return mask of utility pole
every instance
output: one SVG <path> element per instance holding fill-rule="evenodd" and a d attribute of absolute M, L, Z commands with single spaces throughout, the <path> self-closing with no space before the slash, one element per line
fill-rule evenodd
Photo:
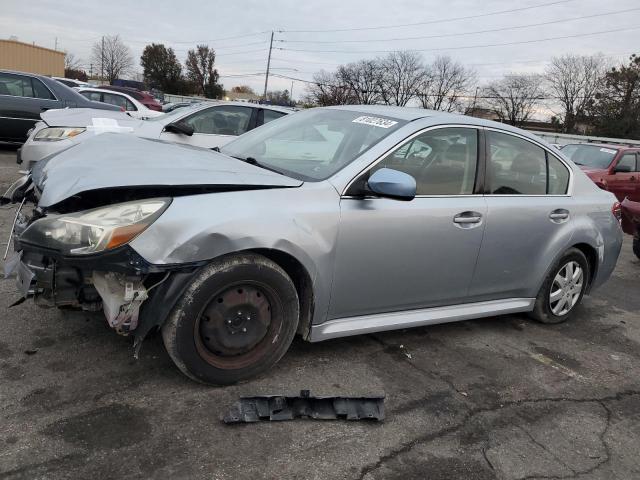
<path fill-rule="evenodd" d="M 290 102 L 293 103 L 293 92 L 294 80 L 292 80 L 291 83 L 290 96 L 289 94 L 290 100 Z"/>
<path fill-rule="evenodd" d="M 101 45 L 101 81 L 103 81 L 104 77 L 104 36 L 102 36 Z"/>
<path fill-rule="evenodd" d="M 270 40 L 270 45 L 269 49 L 267 66 L 265 78 L 265 82 L 264 89 L 263 99 L 266 100 L 268 83 L 268 80 L 270 68 L 270 64 L 272 49 L 274 33 L 272 30 Z"/>
<path fill-rule="evenodd" d="M 93 76 L 93 63 L 90 63 L 90 73 L 89 78 L 92 78 Z"/>
<path fill-rule="evenodd" d="M 55 37 L 55 45 L 54 50 L 58 51 L 57 50 L 57 46 L 58 44 L 57 37 Z"/>

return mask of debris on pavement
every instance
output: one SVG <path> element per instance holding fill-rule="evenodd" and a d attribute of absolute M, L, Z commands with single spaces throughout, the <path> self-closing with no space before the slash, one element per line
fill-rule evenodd
<path fill-rule="evenodd" d="M 297 418 L 306 418 L 322 420 L 344 419 L 349 420 L 373 420 L 380 421 L 384 420 L 384 395 L 378 395 L 362 397 L 320 397 L 312 396 L 309 390 L 301 390 L 300 395 L 270 395 L 241 397 L 223 418 L 223 422 L 227 424 L 257 422 L 263 420 L 275 421 L 290 420 Z"/>

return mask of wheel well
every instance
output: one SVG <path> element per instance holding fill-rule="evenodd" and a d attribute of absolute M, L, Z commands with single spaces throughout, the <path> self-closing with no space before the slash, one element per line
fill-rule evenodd
<path fill-rule="evenodd" d="M 579 250 L 584 254 L 587 259 L 589 266 L 590 275 L 588 281 L 589 283 L 587 288 L 589 288 L 592 282 L 595 277 L 598 263 L 597 258 L 598 260 L 597 251 L 591 245 L 584 243 L 580 243 L 573 246 L 573 248 L 577 248 Z"/>
<path fill-rule="evenodd" d="M 253 249 L 252 251 L 268 258 L 280 266 L 287 273 L 294 283 L 299 298 L 300 308 L 300 317 L 297 331 L 304 339 L 308 338 L 310 331 L 310 327 L 314 309 L 314 303 L 313 286 L 311 278 L 305 267 L 293 256 L 280 250 L 266 249 Z"/>

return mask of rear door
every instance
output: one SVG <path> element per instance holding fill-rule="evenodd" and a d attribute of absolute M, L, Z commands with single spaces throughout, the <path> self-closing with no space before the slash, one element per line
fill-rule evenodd
<path fill-rule="evenodd" d="M 24 75 L 0 72 L 0 139 L 10 141 L 26 141 L 27 132 L 40 118 L 40 113 L 51 108 L 59 108 L 61 104 L 52 93 L 40 80 Z"/>
<path fill-rule="evenodd" d="M 557 239 L 570 237 L 571 225 L 571 198 L 568 194 L 570 179 L 570 169 L 553 154 L 525 138 L 509 132 L 486 129 L 488 147 L 485 195 L 488 210 L 483 241 L 473 281 L 469 293 L 469 301 L 484 301 L 511 298 L 529 298 L 535 294 L 542 277 L 540 271 L 544 272 L 558 253 Z"/>
<path fill-rule="evenodd" d="M 634 197 L 640 186 L 638 177 L 637 156 L 636 152 L 626 152 L 621 155 L 610 169 L 610 173 L 607 177 L 607 189 L 616 195 L 619 201 L 623 201 L 627 197 Z"/>
<path fill-rule="evenodd" d="M 170 132 L 162 131 L 160 138 L 170 141 L 208 148 L 212 148 L 222 146 L 242 134 L 255 127 L 257 119 L 256 109 L 249 107 L 230 105 L 220 105 L 207 108 L 194 113 L 180 120 L 180 121 L 193 128 L 194 132 L 192 136 Z"/>

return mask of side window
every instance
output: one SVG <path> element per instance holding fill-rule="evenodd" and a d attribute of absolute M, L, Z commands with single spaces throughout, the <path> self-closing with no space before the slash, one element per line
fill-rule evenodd
<path fill-rule="evenodd" d="M 237 136 L 247 131 L 251 119 L 252 109 L 248 107 L 228 106 L 217 106 L 197 112 L 182 121 L 193 128 L 195 133 L 208 134 L 230 135 Z"/>
<path fill-rule="evenodd" d="M 413 138 L 392 152 L 374 167 L 372 171 L 385 167 L 405 172 L 413 176 L 416 180 L 418 195 L 467 195 L 473 193 L 476 175 L 478 152 L 478 133 L 476 129 L 452 127 L 430 130 Z"/>
<path fill-rule="evenodd" d="M 39 79 L 33 78 L 32 81 L 34 96 L 41 99 L 55 100 L 55 98 L 49 90 Z"/>
<path fill-rule="evenodd" d="M 86 91 L 82 91 L 81 94 L 89 100 L 94 101 L 102 101 L 101 98 L 102 93 L 100 92 Z"/>
<path fill-rule="evenodd" d="M 127 101 L 125 97 L 116 94 L 104 92 L 103 95 L 103 102 L 120 107 L 124 111 L 126 108 L 126 103 Z"/>
<path fill-rule="evenodd" d="M 561 161 L 551 154 L 547 153 L 548 169 L 548 194 L 555 195 L 562 195 L 567 193 L 569 181 L 569 170 Z"/>
<path fill-rule="evenodd" d="M 135 105 L 129 100 L 125 98 L 126 105 L 125 108 L 126 111 L 137 111 L 137 109 Z"/>
<path fill-rule="evenodd" d="M 618 162 L 616 168 L 621 167 L 628 167 L 630 172 L 634 172 L 637 171 L 636 168 L 636 155 L 633 153 L 628 153 L 623 155 L 621 159 Z"/>
<path fill-rule="evenodd" d="M 263 125 L 269 122 L 277 119 L 280 118 L 285 115 L 284 113 L 266 109 L 264 109 L 263 112 L 264 117 L 263 121 Z"/>
<path fill-rule="evenodd" d="M 508 194 L 545 195 L 547 190 L 546 159 L 545 150 L 526 140 L 515 136 L 487 130 L 487 135 L 490 146 L 490 157 L 488 163 L 488 171 L 490 194 Z"/>
<path fill-rule="evenodd" d="M 19 75 L 0 73 L 0 95 L 7 95 L 25 97 L 34 97 L 31 78 Z"/>

